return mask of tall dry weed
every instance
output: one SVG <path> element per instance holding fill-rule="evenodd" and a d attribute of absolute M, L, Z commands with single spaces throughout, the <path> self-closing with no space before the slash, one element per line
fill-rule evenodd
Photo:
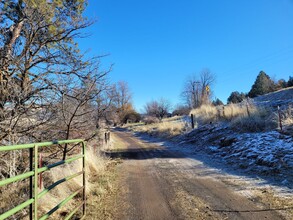
<path fill-rule="evenodd" d="M 240 131 L 249 132 L 256 132 L 263 131 L 276 128 L 277 127 L 277 123 L 275 115 L 270 111 L 263 108 L 257 107 L 253 104 L 246 102 L 248 103 L 232 104 L 221 106 L 216 107 L 211 105 L 204 105 L 196 109 L 194 109 L 189 113 L 194 115 L 195 123 L 198 123 L 199 125 L 204 124 L 222 121 L 229 122 L 232 128 Z M 290 123 L 290 117 L 287 122 Z"/>
<path fill-rule="evenodd" d="M 236 118 L 231 121 L 231 127 L 236 130 L 246 132 L 260 132 L 269 130 L 277 128 L 277 122 L 275 117 L 273 113 L 262 111 L 257 111 L 248 116 L 241 116 Z"/>
<path fill-rule="evenodd" d="M 217 108 L 215 106 L 209 105 L 203 105 L 198 108 L 191 110 L 190 114 L 193 114 L 195 121 L 200 124 L 204 124 L 217 121 L 219 113 Z"/>
<path fill-rule="evenodd" d="M 246 117 L 254 114 L 257 110 L 257 109 L 254 105 L 250 104 L 245 105 L 235 104 L 228 104 L 230 105 L 223 106 L 203 105 L 198 108 L 191 110 L 190 114 L 193 114 L 196 123 L 203 124 L 220 121 L 230 121 L 236 118 L 241 117 Z"/>
<path fill-rule="evenodd" d="M 243 105 L 237 104 L 230 104 L 223 107 L 223 113 L 222 117 L 227 120 L 232 120 L 239 117 L 249 117 L 257 112 L 259 110 L 252 104 L 241 104 Z"/>

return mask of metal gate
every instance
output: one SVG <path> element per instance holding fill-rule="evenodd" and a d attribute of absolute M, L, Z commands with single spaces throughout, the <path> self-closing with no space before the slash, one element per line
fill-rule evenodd
<path fill-rule="evenodd" d="M 7 185 L 11 183 L 23 180 L 29 178 L 30 184 L 30 199 L 15 207 L 4 213 L 0 214 L 0 220 L 5 219 L 11 216 L 25 208 L 30 206 L 30 219 L 38 220 L 42 220 L 46 219 L 56 211 L 67 203 L 74 198 L 77 194 L 82 193 L 82 202 L 67 215 L 64 219 L 69 219 L 82 207 L 82 217 L 86 216 L 85 215 L 86 202 L 85 183 L 85 164 L 86 160 L 85 155 L 85 150 L 86 146 L 84 141 L 81 139 L 76 139 L 74 140 L 67 140 L 48 142 L 37 143 L 16 145 L 8 146 L 0 146 L 0 152 L 8 151 L 29 149 L 30 171 L 10 178 L 4 179 L 0 181 L 0 187 Z M 59 185 L 80 175 L 84 176 L 82 182 L 82 187 L 73 193 L 62 201 L 52 209 L 44 215 L 39 217 L 38 214 L 38 203 L 39 199 L 46 195 L 50 191 Z M 81 154 L 76 156 L 71 157 L 65 160 L 62 160 L 52 164 L 39 168 L 39 161 L 38 163 L 39 155 L 38 150 L 42 147 L 48 147 L 57 144 L 79 144 L 81 147 Z M 80 159 L 82 160 L 82 170 L 79 172 L 63 178 L 59 180 L 47 187 L 39 193 L 38 190 L 38 175 L 53 168 L 61 165 L 70 163 Z"/>

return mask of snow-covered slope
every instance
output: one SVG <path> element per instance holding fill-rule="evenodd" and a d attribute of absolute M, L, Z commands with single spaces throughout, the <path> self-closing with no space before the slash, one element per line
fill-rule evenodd
<path fill-rule="evenodd" d="M 222 161 L 230 165 L 230 166 L 260 175 L 270 176 L 279 179 L 284 185 L 293 184 L 293 137 L 280 133 L 276 130 L 272 131 L 257 133 L 240 133 L 233 130 L 226 124 L 221 124 L 217 124 L 205 125 L 193 130 L 186 134 L 176 138 L 175 142 L 179 142 L 180 146 L 185 147 L 190 147 L 197 152 L 200 151 L 207 153 L 214 158 Z"/>
<path fill-rule="evenodd" d="M 293 102 L 293 87 L 289 87 L 289 88 L 284 89 L 274 92 L 270 93 L 257 97 L 253 99 L 254 103 L 259 106 L 268 106 L 273 107 L 284 106 L 288 106 L 290 103 L 292 106 Z"/>

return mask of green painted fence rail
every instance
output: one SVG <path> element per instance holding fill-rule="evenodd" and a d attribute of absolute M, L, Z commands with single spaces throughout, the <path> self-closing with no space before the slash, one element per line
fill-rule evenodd
<path fill-rule="evenodd" d="M 29 149 L 30 153 L 30 171 L 10 178 L 4 179 L 0 181 L 0 187 L 19 181 L 29 178 L 30 180 L 30 199 L 4 213 L 0 213 L 0 220 L 6 219 L 11 216 L 29 206 L 30 206 L 29 218 L 36 220 L 42 220 L 46 219 L 56 211 L 60 208 L 65 205 L 77 195 L 82 192 L 82 202 L 68 214 L 65 218 L 66 220 L 71 218 L 78 210 L 82 209 L 82 219 L 85 215 L 86 206 L 85 181 L 85 164 L 86 160 L 85 155 L 85 150 L 86 146 L 84 141 L 81 139 L 75 139 L 73 140 L 66 140 L 47 142 L 27 144 L 16 145 L 8 146 L 0 146 L 0 152 L 8 151 Z M 81 188 L 74 192 L 66 198 L 44 215 L 39 217 L 38 214 L 38 200 L 59 185 L 65 182 L 82 175 L 83 177 L 83 184 Z M 38 151 L 40 147 L 49 147 L 53 145 L 59 144 L 81 144 L 82 150 L 80 155 L 76 156 L 39 168 L 38 160 L 39 156 Z M 82 171 L 63 178 L 57 181 L 40 192 L 38 192 L 38 175 L 53 168 L 61 165 L 70 163 L 80 159 L 82 160 Z"/>

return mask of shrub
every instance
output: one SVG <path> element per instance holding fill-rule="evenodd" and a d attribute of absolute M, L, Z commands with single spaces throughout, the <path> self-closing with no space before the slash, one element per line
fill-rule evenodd
<path fill-rule="evenodd" d="M 155 123 L 159 123 L 161 121 L 157 118 L 152 116 L 146 116 L 143 120 L 143 121 L 146 125 Z"/>
<path fill-rule="evenodd" d="M 182 106 L 178 105 L 180 106 L 176 106 L 175 110 L 172 112 L 172 116 L 179 116 L 188 115 L 190 111 L 190 108 L 187 106 Z"/>
<path fill-rule="evenodd" d="M 135 111 L 133 111 L 135 110 L 131 111 L 124 115 L 123 119 L 122 120 L 122 121 L 124 124 L 129 123 L 136 123 L 140 121 L 141 119 L 141 115 Z"/>

